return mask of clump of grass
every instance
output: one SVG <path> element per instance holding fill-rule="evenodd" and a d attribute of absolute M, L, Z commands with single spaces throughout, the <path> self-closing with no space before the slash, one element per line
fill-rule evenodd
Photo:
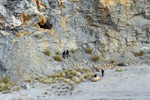
<path fill-rule="evenodd" d="M 134 55 L 135 57 L 140 56 L 141 56 L 145 55 L 145 51 L 143 50 L 142 50 L 138 53 L 137 51 Z"/>
<path fill-rule="evenodd" d="M 52 80 L 52 83 L 56 83 L 56 80 Z"/>
<path fill-rule="evenodd" d="M 115 62 L 114 58 L 113 60 L 112 58 L 111 63 L 114 64 Z"/>
<path fill-rule="evenodd" d="M 84 80 L 84 76 L 79 78 L 82 83 Z"/>
<path fill-rule="evenodd" d="M 100 60 L 100 56 L 98 55 L 94 55 L 92 58 L 92 59 L 94 62 L 98 62 Z"/>
<path fill-rule="evenodd" d="M 76 51 L 73 49 L 72 49 L 69 51 L 73 54 L 75 54 Z"/>
<path fill-rule="evenodd" d="M 71 68 L 70 67 L 69 72 L 73 72 L 73 69 Z"/>
<path fill-rule="evenodd" d="M 40 36 L 37 34 L 33 35 L 37 38 Z"/>
<path fill-rule="evenodd" d="M 63 68 L 64 71 L 68 69 L 64 67 Z"/>
<path fill-rule="evenodd" d="M 88 76 L 89 81 L 90 80 L 92 79 L 92 75 L 90 73 Z"/>
<path fill-rule="evenodd" d="M 65 86 L 65 83 L 62 83 L 62 86 Z"/>
<path fill-rule="evenodd" d="M 21 98 L 17 99 L 20 100 L 24 100 Z"/>
<path fill-rule="evenodd" d="M 77 76 L 80 77 L 82 75 L 78 73 Z"/>
<path fill-rule="evenodd" d="M 91 70 L 89 68 L 85 68 L 84 66 L 83 71 L 85 72 L 89 72 Z"/>
<path fill-rule="evenodd" d="M 70 83 L 70 79 L 64 79 L 64 82 L 69 83 Z"/>
<path fill-rule="evenodd" d="M 70 80 L 75 81 L 77 80 L 76 77 L 71 77 L 73 78 Z"/>
<path fill-rule="evenodd" d="M 134 55 L 136 58 L 138 55 L 137 51 Z"/>
<path fill-rule="evenodd" d="M 54 54 L 59 55 L 61 53 L 58 51 Z"/>
<path fill-rule="evenodd" d="M 52 84 L 52 80 L 50 80 L 49 79 L 48 84 Z"/>
<path fill-rule="evenodd" d="M 89 76 L 86 74 L 85 73 L 83 77 L 86 78 Z"/>
<path fill-rule="evenodd" d="M 0 91 L 2 91 L 11 90 L 11 89 L 14 85 L 14 83 L 6 76 L 5 76 L 1 79 L 0 80 Z"/>
<path fill-rule="evenodd" d="M 76 71 L 73 71 L 72 74 L 74 76 L 78 75 L 77 74 Z"/>
<path fill-rule="evenodd" d="M 44 84 L 48 84 L 48 80 L 44 80 L 43 82 Z"/>
<path fill-rule="evenodd" d="M 30 83 L 31 81 L 31 79 L 26 80 L 24 81 Z"/>
<path fill-rule="evenodd" d="M 6 76 L 4 76 L 2 80 L 4 83 L 9 83 L 10 81 L 10 79 Z"/>
<path fill-rule="evenodd" d="M 50 56 L 51 53 L 50 50 L 46 49 L 44 52 L 45 55 Z"/>
<path fill-rule="evenodd" d="M 70 82 L 70 85 L 74 85 L 74 82 Z"/>
<path fill-rule="evenodd" d="M 59 78 L 60 78 L 60 74 L 57 74 L 56 77 Z"/>
<path fill-rule="evenodd" d="M 54 72 L 52 75 L 52 78 L 56 78 L 56 74 Z"/>
<path fill-rule="evenodd" d="M 88 48 L 87 50 L 86 48 L 86 53 L 88 54 L 92 54 L 92 50 L 93 52 L 92 48 Z"/>
<path fill-rule="evenodd" d="M 82 71 L 82 68 L 81 67 L 77 67 L 77 71 L 80 72 Z"/>
<path fill-rule="evenodd" d="M 35 80 L 39 80 L 39 77 L 36 77 Z"/>
<path fill-rule="evenodd" d="M 139 56 L 143 56 L 145 53 L 144 49 L 143 51 L 142 49 L 139 53 Z"/>
<path fill-rule="evenodd" d="M 79 84 L 80 83 L 81 83 L 80 79 L 75 82 Z"/>
<path fill-rule="evenodd" d="M 4 91 L 5 89 L 5 84 L 4 83 L 0 83 L 0 91 Z"/>
<path fill-rule="evenodd" d="M 62 71 L 60 71 L 60 75 L 61 77 L 65 77 L 67 75 Z"/>
<path fill-rule="evenodd" d="M 56 61 L 62 62 L 62 57 L 58 55 L 55 55 L 54 58 Z"/>
<path fill-rule="evenodd" d="M 50 78 L 50 75 L 47 75 L 48 78 Z"/>
<path fill-rule="evenodd" d="M 20 86 L 17 86 L 16 89 L 18 91 L 20 91 Z"/>

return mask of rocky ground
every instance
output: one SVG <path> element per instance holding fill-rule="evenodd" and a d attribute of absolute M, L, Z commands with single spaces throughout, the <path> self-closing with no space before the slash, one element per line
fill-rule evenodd
<path fill-rule="evenodd" d="M 33 87 L 28 89 L 29 90 L 22 89 L 19 91 L 15 91 L 11 93 L 6 94 L 0 93 L 0 99 L 3 100 L 55 100 L 53 99 L 58 100 L 149 100 L 150 98 L 150 89 L 149 85 L 150 81 L 150 67 L 147 65 L 146 65 L 142 64 L 144 65 L 132 66 L 120 67 L 120 69 L 123 69 L 123 72 L 117 72 L 116 69 L 118 68 L 110 69 L 106 69 L 105 71 L 105 75 L 104 77 L 98 76 L 102 79 L 100 81 L 96 82 L 92 82 L 90 81 L 81 83 L 77 85 L 73 86 L 68 85 L 62 86 L 61 83 L 57 83 L 49 85 L 46 85 L 39 83 L 34 84 L 34 89 Z"/>
<path fill-rule="evenodd" d="M 55 65 L 60 66 L 60 70 L 63 67 L 67 68 L 86 67 L 92 69 L 97 66 L 101 66 L 100 70 L 103 68 L 105 71 L 105 75 L 106 76 L 102 77 L 100 72 L 92 72 L 94 73 L 98 73 L 98 75 L 101 79 L 97 82 L 93 82 L 89 80 L 85 82 L 79 83 L 81 84 L 76 84 L 72 86 L 66 83 L 62 86 L 63 82 L 59 82 L 47 85 L 47 84 L 40 83 L 37 81 L 35 81 L 31 83 L 26 83 L 28 84 L 26 89 L 22 86 L 19 91 L 15 91 L 11 93 L 6 94 L 4 93 L 0 93 L 0 99 L 3 100 L 53 100 L 51 99 L 60 100 L 123 100 L 149 100 L 150 98 L 150 93 L 149 89 L 150 89 L 149 85 L 150 79 L 150 73 L 149 75 L 150 69 L 148 59 L 148 55 L 145 55 L 139 58 L 144 59 L 140 61 L 139 60 L 135 63 L 126 63 L 126 66 L 115 66 L 112 64 L 107 64 L 101 63 L 101 59 L 98 63 L 92 61 L 91 59 L 92 55 L 90 55 L 82 53 L 82 57 L 78 51 L 78 54 L 70 54 L 70 57 L 65 59 L 61 62 L 59 63 L 60 62 L 51 61 L 58 64 Z M 115 70 L 122 68 L 123 72 L 119 72 Z M 110 63 L 110 61 L 109 61 L 105 63 Z M 143 64 L 146 63 L 148 64 Z"/>
<path fill-rule="evenodd" d="M 2 79 L 6 76 L 15 82 L 15 88 L 19 91 L 14 91 L 8 94 L 0 93 L 0 100 L 9 100 L 13 99 L 16 100 L 21 99 L 25 100 L 29 99 L 40 100 L 58 99 L 65 100 L 82 99 L 80 100 L 119 99 L 135 99 L 144 100 L 149 99 L 149 89 L 148 82 L 149 84 L 150 58 L 150 0 L 0 0 L 0 75 L 0 79 Z M 56 73 L 64 68 L 76 70 L 77 67 L 85 68 L 89 68 L 91 73 L 97 73 L 101 80 L 94 83 L 89 80 L 73 86 L 59 82 L 58 83 L 46 85 L 34 79 L 37 77 L 46 77 L 51 74 Z M 64 49 L 68 49 L 70 52 L 71 48 L 77 52 L 74 54 L 70 54 L 69 58 L 64 59 L 60 62 L 56 62 L 54 58 L 59 51 L 60 57 Z M 95 55 L 101 56 L 99 62 L 93 62 L 91 58 Z M 100 72 L 94 68 L 98 66 L 99 70 L 104 69 L 105 71 L 105 75 L 102 79 Z M 86 54 L 85 52 L 88 48 L 92 49 L 92 54 Z M 47 49 L 51 54 L 47 55 L 44 53 Z M 123 69 L 123 72 L 115 71 L 118 69 Z M 1 92 L 1 87 L 5 87 L 5 84 L 1 84 L 0 90 Z M 4 83 L 9 84 L 0 80 L 0 83 Z M 118 64 L 124 66 L 117 66 Z"/>

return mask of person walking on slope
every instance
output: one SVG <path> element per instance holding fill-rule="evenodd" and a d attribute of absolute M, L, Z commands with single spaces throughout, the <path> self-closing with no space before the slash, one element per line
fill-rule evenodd
<path fill-rule="evenodd" d="M 69 56 L 69 50 L 67 48 L 66 55 L 68 59 Z"/>
<path fill-rule="evenodd" d="M 104 70 L 103 69 L 101 70 L 102 76 L 103 78 L 104 75 Z"/>
<path fill-rule="evenodd" d="M 62 55 L 62 56 L 65 60 L 65 53 L 66 55 L 65 49 Z"/>

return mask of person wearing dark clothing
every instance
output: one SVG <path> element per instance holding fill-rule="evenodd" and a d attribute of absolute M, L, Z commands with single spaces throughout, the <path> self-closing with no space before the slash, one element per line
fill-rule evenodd
<path fill-rule="evenodd" d="M 94 78 L 98 77 L 97 76 L 97 74 L 94 74 Z"/>
<path fill-rule="evenodd" d="M 69 55 L 69 50 L 66 51 L 67 59 Z"/>
<path fill-rule="evenodd" d="M 101 74 L 102 72 L 102 78 L 104 75 L 104 70 L 102 68 Z"/>
<path fill-rule="evenodd" d="M 66 53 L 64 49 L 63 55 L 62 55 L 65 60 L 65 55 Z"/>

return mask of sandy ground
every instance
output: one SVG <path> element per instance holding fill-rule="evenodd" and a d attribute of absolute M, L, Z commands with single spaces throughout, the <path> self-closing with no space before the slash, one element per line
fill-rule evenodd
<path fill-rule="evenodd" d="M 150 66 L 146 65 L 140 65 L 138 66 L 133 66 L 121 67 L 121 69 L 125 70 L 122 72 L 118 72 L 117 73 L 116 68 L 112 70 L 113 69 L 106 69 L 105 72 L 105 76 L 103 77 L 99 76 L 101 77 L 101 80 L 97 82 L 84 82 L 74 86 L 75 87 L 67 86 L 63 86 L 65 87 L 60 86 L 60 83 L 53 84 L 49 85 L 44 85 L 39 83 L 35 84 L 35 88 L 32 88 L 28 90 L 22 89 L 20 91 L 16 91 L 12 93 L 6 94 L 0 93 L 0 100 L 150 100 Z M 47 92 L 47 94 L 44 93 Z"/>

